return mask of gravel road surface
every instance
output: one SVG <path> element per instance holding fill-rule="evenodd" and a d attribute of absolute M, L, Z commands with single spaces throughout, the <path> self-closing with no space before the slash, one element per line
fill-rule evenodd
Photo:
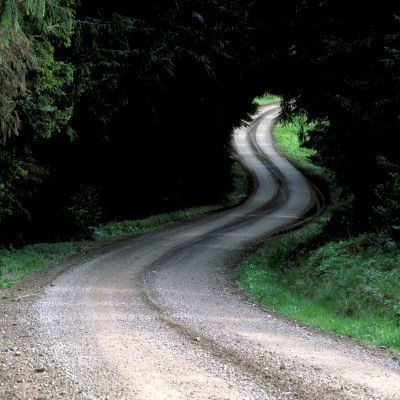
<path fill-rule="evenodd" d="M 231 274 L 243 254 L 260 245 L 273 235 L 301 222 L 322 207 L 314 186 L 276 150 L 271 134 L 279 109 L 277 105 L 264 106 L 248 127 L 236 131 L 234 138 L 238 156 L 254 178 L 254 194 L 240 206 L 209 216 L 171 225 L 150 233 L 107 242 L 83 255 L 73 257 L 50 269 L 27 276 L 24 281 L 3 292 L 4 297 L 0 303 L 0 340 L 9 339 L 9 344 L 1 345 L 0 372 L 0 399 L 122 399 L 133 400 L 172 399 L 205 399 L 326 400 L 357 399 L 400 400 L 400 357 L 384 348 L 374 348 L 288 320 L 258 305 L 238 287 Z"/>

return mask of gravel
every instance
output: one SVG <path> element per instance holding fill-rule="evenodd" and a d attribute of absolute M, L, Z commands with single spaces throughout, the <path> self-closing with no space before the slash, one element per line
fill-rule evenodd
<path fill-rule="evenodd" d="M 264 108 L 264 114 L 247 129 L 236 132 L 236 144 L 240 157 L 259 183 L 253 196 L 239 207 L 210 216 L 168 226 L 151 233 L 104 242 L 83 255 L 75 256 L 49 269 L 31 274 L 10 289 L 4 290 L 0 306 L 0 349 L 0 399 L 154 399 L 345 400 L 400 400 L 399 355 L 382 348 L 375 348 L 286 319 L 258 305 L 240 289 L 232 277 L 232 270 L 246 251 L 258 246 L 272 234 L 299 222 L 317 203 L 316 194 L 305 178 L 275 150 L 270 134 L 278 109 L 273 105 Z"/>

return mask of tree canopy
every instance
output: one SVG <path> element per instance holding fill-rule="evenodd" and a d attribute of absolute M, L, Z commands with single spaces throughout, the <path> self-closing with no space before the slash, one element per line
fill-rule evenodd
<path fill-rule="evenodd" d="M 400 100 L 399 73 L 400 26 L 399 22 L 400 6 L 397 1 L 385 1 L 378 7 L 359 1 L 353 2 L 350 8 L 346 2 L 326 1 L 322 2 L 306 2 L 294 14 L 291 50 L 287 55 L 287 64 L 293 66 L 293 72 L 284 91 L 284 114 L 289 117 L 294 114 L 305 113 L 309 121 L 317 122 L 306 145 L 317 150 L 314 161 L 335 173 L 338 182 L 344 190 L 344 194 L 354 196 L 353 222 L 358 221 L 361 230 L 374 221 L 372 210 L 377 200 L 375 194 L 376 186 L 385 181 L 387 176 L 379 161 L 382 157 L 393 163 L 398 163 L 397 144 L 400 126 L 399 121 Z"/>
<path fill-rule="evenodd" d="M 348 209 L 350 213 L 346 221 L 362 230 L 379 222 L 374 209 L 379 201 L 376 195 L 377 186 L 385 182 L 393 171 L 393 165 L 398 163 L 397 145 L 399 130 L 400 93 L 399 89 L 400 11 L 398 1 L 387 0 L 377 6 L 360 1 L 347 2 L 330 0 L 316 1 L 312 0 L 283 2 L 271 1 L 254 1 L 250 18 L 252 27 L 250 42 L 254 50 L 253 74 L 257 79 L 263 79 L 262 87 L 282 97 L 282 120 L 289 121 L 301 117 L 305 124 L 314 124 L 307 138 L 303 137 L 304 145 L 318 150 L 313 161 L 332 172 L 343 191 L 343 197 L 348 199 Z M 383 159 L 390 163 L 392 170 L 388 169 L 388 163 L 382 163 Z"/>
<path fill-rule="evenodd" d="M 388 0 L 376 7 L 357 0 L 351 4 L 331 0 L 279 1 L 154 0 L 132 4 L 122 1 L 86 0 L 2 0 L 0 7 L 0 241 L 14 240 L 23 230 L 22 241 L 37 240 L 40 232 L 52 237 L 69 237 L 75 232 L 88 233 L 88 227 L 102 220 L 137 217 L 151 213 L 221 199 L 231 186 L 231 131 L 254 112 L 253 97 L 268 91 L 282 96 L 282 119 L 288 121 L 301 115 L 305 124 L 314 123 L 303 144 L 318 150 L 313 160 L 334 173 L 345 197 L 353 200 L 352 221 L 358 221 L 360 229 L 371 223 L 386 223 L 392 217 L 399 218 L 395 195 L 383 208 L 381 200 L 394 184 L 400 186 L 396 143 L 399 127 L 399 3 Z"/>

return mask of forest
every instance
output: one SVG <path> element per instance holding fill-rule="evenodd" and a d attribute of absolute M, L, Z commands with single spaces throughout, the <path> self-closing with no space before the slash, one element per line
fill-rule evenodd
<path fill-rule="evenodd" d="M 276 0 L 149 0 L 145 2 L 90 0 L 0 0 L 0 244 L 18 246 L 36 242 L 89 237 L 90 227 L 102 222 L 137 218 L 190 206 L 220 202 L 232 188 L 232 165 L 231 132 L 256 111 L 253 98 L 267 92 L 281 97 L 281 122 L 298 122 L 301 145 L 317 150 L 311 161 L 328 171 L 339 195 L 331 230 L 335 234 L 381 229 L 398 239 L 400 230 L 400 164 L 397 138 L 400 128 L 400 2 L 388 0 L 376 4 L 355 0 L 350 3 L 339 0 L 295 0 L 284 2 Z"/>

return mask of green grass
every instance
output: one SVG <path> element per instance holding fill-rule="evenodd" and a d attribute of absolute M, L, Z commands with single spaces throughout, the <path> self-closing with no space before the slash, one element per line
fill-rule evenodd
<path fill-rule="evenodd" d="M 300 146 L 300 140 L 298 134 L 299 127 L 295 124 L 278 124 L 274 131 L 275 138 L 278 145 L 283 152 L 290 158 L 302 165 L 314 171 L 314 172 L 322 174 L 322 169 L 314 165 L 309 159 L 309 157 L 316 153 L 314 150 L 306 148 Z"/>
<path fill-rule="evenodd" d="M 269 93 L 265 93 L 263 96 L 257 97 L 253 100 L 253 102 L 259 105 L 266 105 L 271 103 L 280 102 L 281 100 L 281 98 L 280 97 Z"/>
<path fill-rule="evenodd" d="M 157 214 L 144 219 L 134 220 L 128 220 L 117 222 L 112 222 L 98 226 L 94 231 L 93 236 L 96 239 L 101 239 L 147 232 L 168 224 L 179 221 L 210 213 L 221 208 L 221 205 L 212 205 L 208 206 L 202 206 L 193 208 L 189 208 L 168 213 Z"/>
<path fill-rule="evenodd" d="M 388 250 L 383 247 L 384 242 L 377 234 L 366 234 L 356 238 L 330 242 L 316 249 L 313 245 L 323 230 L 326 218 L 309 226 L 300 231 L 287 236 L 274 245 L 264 248 L 246 258 L 236 271 L 236 276 L 245 290 L 252 294 L 257 301 L 287 317 L 333 332 L 358 339 L 368 344 L 385 346 L 395 351 L 400 352 L 400 249 Z"/>
<path fill-rule="evenodd" d="M 63 260 L 68 256 L 72 254 L 76 254 L 84 251 L 89 246 L 83 242 L 66 242 L 64 243 L 52 243 L 54 244 L 45 243 L 30 245 L 18 250 L 12 248 L 8 249 L 0 249 L 0 290 L 9 287 L 21 278 L 24 274 L 28 274 L 36 270 L 41 269 Z"/>
<path fill-rule="evenodd" d="M 279 123 L 276 127 L 274 131 L 277 143 L 280 148 L 288 157 L 302 165 L 314 171 L 314 172 L 322 174 L 322 170 L 313 164 L 309 159 L 309 157 L 316 153 L 314 150 L 305 148 L 300 146 L 300 140 L 298 135 L 299 127 L 298 123 L 289 123 L 283 124 Z M 263 96 L 255 98 L 254 101 L 256 104 L 263 105 L 281 101 L 281 98 L 275 95 L 266 92 Z M 305 135 L 307 135 L 307 127 L 305 130 Z"/>

